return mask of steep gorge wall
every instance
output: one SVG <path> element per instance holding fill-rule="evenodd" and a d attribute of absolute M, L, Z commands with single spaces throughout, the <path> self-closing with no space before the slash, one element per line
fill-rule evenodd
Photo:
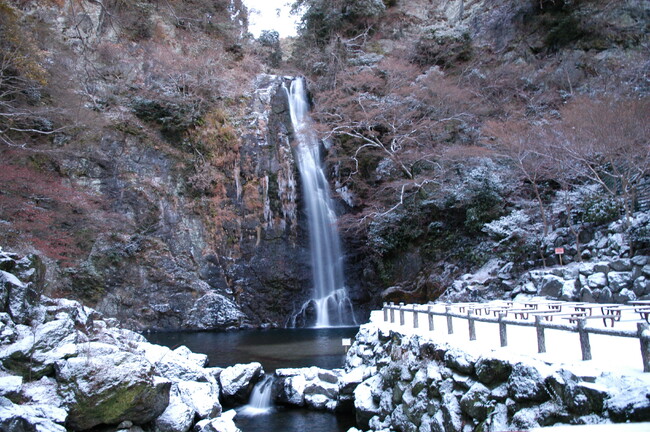
<path fill-rule="evenodd" d="M 176 170 L 177 159 L 164 156 L 129 137 L 102 137 L 103 146 L 95 150 L 94 160 L 109 161 L 106 166 L 97 167 L 99 190 L 113 205 L 118 213 L 140 224 L 143 234 L 115 240 L 103 238 L 96 243 L 80 274 L 73 274 L 73 290 L 97 287 L 102 292 L 95 295 L 98 310 L 119 318 L 132 327 L 185 328 L 205 329 L 268 323 L 283 324 L 309 280 L 303 236 L 299 223 L 298 199 L 295 166 L 289 142 L 288 113 L 281 79 L 271 76 L 260 76 L 249 96 L 242 118 L 233 120 L 241 137 L 237 147 L 228 149 L 228 162 L 218 167 L 220 196 L 212 197 L 216 202 L 206 206 L 195 197 L 188 197 L 187 178 Z"/>
<path fill-rule="evenodd" d="M 245 10 L 239 1 L 152 4 L 148 2 L 24 2 L 0 1 L 17 33 L 34 48 L 29 61 L 46 75 L 42 82 L 29 82 L 27 88 L 41 99 L 25 102 L 23 109 L 32 115 L 26 120 L 52 126 L 33 135 L 1 136 L 12 141 L 0 146 L 3 184 L 7 186 L 0 198 L 1 245 L 12 250 L 38 253 L 47 265 L 46 294 L 76 298 L 132 328 L 185 328 L 202 329 L 284 324 L 293 309 L 304 301 L 301 297 L 310 280 L 295 164 L 290 142 L 292 132 L 286 97 L 280 76 L 258 75 L 265 68 L 256 60 L 251 40 L 246 37 Z"/>

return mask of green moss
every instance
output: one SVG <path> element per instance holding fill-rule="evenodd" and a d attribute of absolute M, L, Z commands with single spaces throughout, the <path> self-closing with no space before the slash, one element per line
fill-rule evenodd
<path fill-rule="evenodd" d="M 117 424 L 125 419 L 125 415 L 135 407 L 143 394 L 146 393 L 149 386 L 147 383 L 137 383 L 127 388 L 119 389 L 108 389 L 103 393 L 90 397 L 86 397 L 81 393 L 76 393 L 76 404 L 71 408 L 68 422 L 75 428 L 86 429 L 91 420 L 97 424 Z"/>

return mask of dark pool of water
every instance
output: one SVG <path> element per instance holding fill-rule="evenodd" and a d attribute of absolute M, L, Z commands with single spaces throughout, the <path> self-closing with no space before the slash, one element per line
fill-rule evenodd
<path fill-rule="evenodd" d="M 312 411 L 304 409 L 277 407 L 270 413 L 251 417 L 236 416 L 234 420 L 235 424 L 244 432 L 345 432 L 355 425 L 354 414 L 333 414 L 328 412 Z"/>
<path fill-rule="evenodd" d="M 359 330 L 355 328 L 349 328 L 252 330 L 221 332 L 206 331 L 194 332 L 153 332 L 146 335 L 149 342 L 173 348 L 184 345 L 195 352 L 208 354 L 209 366 L 225 367 L 240 363 L 260 362 L 268 374 L 279 368 L 316 366 L 329 369 L 344 367 L 345 355 L 341 339 L 354 337 Z M 354 414 L 336 414 L 277 406 L 270 413 L 253 416 L 238 415 L 235 419 L 236 425 L 243 431 L 318 431 L 325 432 L 346 431 L 355 425 Z"/>
<path fill-rule="evenodd" d="M 225 367 L 240 363 L 260 362 L 268 374 L 279 368 L 316 366 L 328 369 L 343 367 L 345 356 L 342 339 L 354 337 L 359 328 L 344 328 L 251 330 L 220 332 L 209 331 L 191 332 L 153 332 L 145 335 L 151 343 L 172 347 L 184 345 L 195 352 L 208 354 L 209 366 Z"/>

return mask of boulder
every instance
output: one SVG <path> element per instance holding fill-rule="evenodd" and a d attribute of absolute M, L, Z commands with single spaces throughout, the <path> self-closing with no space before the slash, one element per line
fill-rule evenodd
<path fill-rule="evenodd" d="M 623 289 L 618 293 L 614 293 L 613 298 L 614 302 L 623 304 L 627 303 L 631 301 L 636 301 L 637 297 L 633 291 L 628 289 Z"/>
<path fill-rule="evenodd" d="M 59 408 L 64 407 L 64 402 L 58 392 L 58 385 L 55 379 L 50 377 L 43 377 L 37 381 L 25 382 L 22 384 L 21 395 L 24 403 L 33 404 L 50 405 Z M 64 419 L 68 415 L 63 415 Z"/>
<path fill-rule="evenodd" d="M 192 408 L 199 418 L 211 418 L 218 417 L 221 413 L 222 408 L 219 399 L 219 390 L 217 385 L 209 382 L 182 381 L 175 384 L 183 402 L 187 405 Z"/>
<path fill-rule="evenodd" d="M 30 259 L 26 257 L 20 260 L 13 261 L 11 267 L 11 273 L 4 270 L 0 270 L 0 311 L 8 313 L 16 324 L 28 324 L 32 318 L 40 299 L 42 288 L 38 281 L 27 281 L 36 278 L 40 279 L 40 276 L 36 277 L 37 272 L 35 267 L 30 267 Z M 17 273 L 23 277 L 23 281 L 16 276 Z M 35 256 L 29 256 L 35 259 Z"/>
<path fill-rule="evenodd" d="M 561 292 L 560 299 L 566 301 L 572 301 L 578 299 L 578 290 L 577 286 L 578 284 L 578 280 L 565 280 L 562 287 Z"/>
<path fill-rule="evenodd" d="M 496 403 L 490 400 L 490 390 L 484 385 L 478 382 L 477 382 L 464 394 L 460 401 L 460 407 L 466 414 L 480 422 L 484 421 L 488 415 L 489 412 L 494 408 Z"/>
<path fill-rule="evenodd" d="M 220 375 L 221 395 L 225 404 L 235 404 L 247 402 L 253 388 L 256 383 L 264 374 L 261 363 L 256 362 L 246 364 L 239 364 L 223 369 Z"/>
<path fill-rule="evenodd" d="M 554 298 L 559 298 L 562 294 L 562 290 L 566 281 L 562 278 L 554 275 L 545 275 L 541 280 L 539 290 L 539 296 L 546 296 Z"/>
<path fill-rule="evenodd" d="M 170 431 L 185 432 L 190 430 L 193 425 L 196 412 L 194 409 L 184 402 L 176 385 L 173 385 L 170 392 L 169 404 L 163 413 L 156 419 L 154 424 L 157 431 Z"/>
<path fill-rule="evenodd" d="M 194 431 L 199 432 L 237 432 L 242 431 L 237 428 L 233 420 L 236 415 L 236 411 L 230 410 L 223 413 L 219 417 L 200 421 L 194 426 Z"/>
<path fill-rule="evenodd" d="M 382 389 L 383 381 L 380 375 L 376 375 L 367 379 L 358 386 L 357 387 L 354 392 L 354 404 L 356 411 L 356 420 L 358 425 L 363 428 L 367 428 L 370 419 L 376 415 L 380 415 L 381 411 L 379 406 L 373 395 L 373 391 L 376 390 Z"/>
<path fill-rule="evenodd" d="M 444 431 L 461 431 L 463 426 L 462 411 L 457 397 L 451 392 L 444 392 L 442 395 L 442 404 L 441 408 L 443 421 Z"/>
<path fill-rule="evenodd" d="M 155 368 L 155 373 L 160 376 L 165 377 L 173 381 L 209 381 L 208 375 L 202 367 L 204 365 L 203 356 L 199 355 L 199 358 L 188 357 L 187 353 L 183 350 L 179 351 L 180 347 L 173 351 L 166 347 L 152 344 L 146 343 L 138 343 L 138 349 Z"/>
<path fill-rule="evenodd" d="M 544 380 L 539 372 L 535 367 L 521 363 L 518 363 L 513 366 L 512 372 L 508 381 L 508 386 L 509 396 L 514 400 L 518 402 L 532 401 L 537 402 L 547 401 L 549 397 L 544 384 Z"/>
<path fill-rule="evenodd" d="M 208 361 L 208 355 L 201 353 L 195 353 L 190 350 L 187 346 L 181 345 L 172 351 L 177 355 L 187 359 L 198 367 L 203 369 L 207 365 Z"/>
<path fill-rule="evenodd" d="M 510 363 L 502 359 L 487 357 L 481 357 L 476 363 L 476 375 L 481 382 L 487 385 L 506 381 L 512 370 L 512 367 Z"/>
<path fill-rule="evenodd" d="M 162 414 L 168 404 L 171 382 L 166 379 L 154 376 L 151 364 L 141 357 L 127 352 L 117 352 L 110 354 L 80 356 L 56 362 L 56 377 L 59 383 L 60 390 L 69 408 L 69 415 L 66 423 L 69 428 L 77 430 L 85 430 L 101 424 L 118 424 L 123 421 L 129 420 L 139 425 L 152 421 Z"/>
<path fill-rule="evenodd" d="M 593 292 L 590 288 L 586 287 L 583 287 L 580 291 L 580 301 L 583 302 L 596 302 L 596 297 L 595 297 Z"/>
<path fill-rule="evenodd" d="M 246 316 L 235 303 L 224 296 L 215 292 L 211 292 L 198 299 L 188 313 L 183 326 L 187 328 L 196 329 L 208 329 L 223 328 L 239 326 Z"/>
<path fill-rule="evenodd" d="M 474 366 L 477 359 L 472 355 L 464 351 L 454 348 L 452 348 L 446 352 L 444 356 L 445 363 L 450 367 L 461 373 L 468 374 L 473 374 L 474 370 Z"/>
<path fill-rule="evenodd" d="M 631 285 L 632 281 L 630 272 L 610 272 L 607 277 L 609 283 L 608 285 L 614 293 L 619 292 L 623 289 L 627 288 Z"/>
<path fill-rule="evenodd" d="M 18 405 L 13 403 L 5 397 L 0 397 L 0 431 L 13 431 L 17 432 L 24 431 L 61 432 L 67 431 L 63 425 L 65 421 L 66 412 L 62 409 L 52 408 L 53 410 L 40 406 Z"/>
<path fill-rule="evenodd" d="M 636 296 L 639 297 L 650 293 L 650 287 L 649 280 L 645 277 L 641 276 L 634 281 L 632 288 L 633 291 Z"/>
<path fill-rule="evenodd" d="M 590 288 L 595 289 L 601 288 L 607 286 L 607 275 L 603 272 L 597 272 L 587 277 L 587 284 Z"/>
<path fill-rule="evenodd" d="M 322 409 L 333 410 L 337 408 L 339 399 L 339 379 L 340 371 L 336 370 L 327 370 L 314 367 L 307 368 L 298 368 L 278 369 L 276 372 L 276 397 L 277 401 L 283 402 L 300 406 L 305 406 L 320 410 Z M 353 392 L 350 388 L 349 393 Z"/>
<path fill-rule="evenodd" d="M 294 375 L 287 377 L 275 381 L 276 393 L 275 401 L 301 407 L 305 405 L 305 397 L 304 393 L 307 382 L 304 376 L 300 375 Z"/>
<path fill-rule="evenodd" d="M 20 376 L 4 376 L 0 378 L 0 396 L 5 397 L 13 401 L 15 401 L 20 397 L 20 393 L 23 385 L 23 378 Z"/>
<path fill-rule="evenodd" d="M 630 259 L 626 258 L 617 258 L 609 263 L 609 267 L 614 271 L 620 272 L 624 272 L 631 271 L 632 269 L 632 263 Z"/>

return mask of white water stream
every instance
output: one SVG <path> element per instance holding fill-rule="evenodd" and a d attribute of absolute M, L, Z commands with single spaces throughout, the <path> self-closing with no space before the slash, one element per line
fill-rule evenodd
<path fill-rule="evenodd" d="M 314 297 L 305 303 L 298 314 L 293 318 L 303 316 L 303 321 L 311 309 L 315 310 L 315 327 L 347 326 L 356 324 L 351 302 L 344 284 L 342 254 L 336 226 L 336 217 L 329 191 L 329 186 L 321 162 L 320 145 L 309 114 L 309 106 L 304 78 L 296 78 L 291 83 L 288 93 L 292 124 L 295 132 L 297 160 L 302 182 L 303 193 L 309 228 Z"/>
<path fill-rule="evenodd" d="M 259 382 L 254 387 L 248 404 L 239 410 L 238 413 L 245 416 L 253 416 L 270 413 L 273 409 L 272 394 L 273 375 L 267 375 Z"/>

